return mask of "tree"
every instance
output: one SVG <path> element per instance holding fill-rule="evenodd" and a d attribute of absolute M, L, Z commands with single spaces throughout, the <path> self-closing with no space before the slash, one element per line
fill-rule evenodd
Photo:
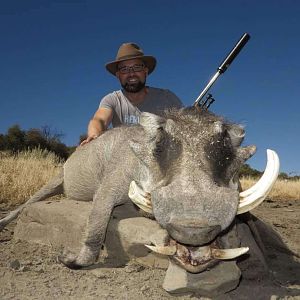
<path fill-rule="evenodd" d="M 261 176 L 262 172 L 259 171 L 255 169 L 253 169 L 248 165 L 250 164 L 244 164 L 239 171 L 239 175 L 242 176 L 258 177 Z"/>
<path fill-rule="evenodd" d="M 278 178 L 283 179 L 289 179 L 290 178 L 287 173 L 283 172 L 280 172 L 278 176 Z"/>
<path fill-rule="evenodd" d="M 32 128 L 28 130 L 25 135 L 25 144 L 26 148 L 32 149 L 35 148 L 39 148 L 43 149 L 47 148 L 47 141 L 43 135 L 40 129 Z"/>
<path fill-rule="evenodd" d="M 25 132 L 22 130 L 21 130 L 19 125 L 14 125 L 8 129 L 6 137 L 7 148 L 12 151 L 15 152 L 22 150 L 25 148 Z"/>
<path fill-rule="evenodd" d="M 2 149 L 2 151 L 7 149 L 7 145 L 6 136 L 2 134 L 0 134 L 0 152 Z"/>
<path fill-rule="evenodd" d="M 58 156 L 66 160 L 67 159 L 69 155 L 69 151 L 67 146 L 59 141 L 53 140 L 52 140 L 47 143 L 47 147 L 46 147 L 49 151 L 53 152 Z"/>
<path fill-rule="evenodd" d="M 8 150 L 14 152 L 30 149 L 38 148 L 42 149 L 46 149 L 53 152 L 58 156 L 66 160 L 72 152 L 77 148 L 73 147 L 68 147 L 63 143 L 59 140 L 64 134 L 52 130 L 50 126 L 44 126 L 40 129 L 32 128 L 26 131 L 21 130 L 20 125 L 14 125 L 9 128 L 6 134 L 0 134 L 0 150 Z"/>
<path fill-rule="evenodd" d="M 50 143 L 56 141 L 56 142 L 60 142 L 61 138 L 65 135 L 63 133 L 59 132 L 56 130 L 51 128 L 51 126 L 45 125 L 41 127 L 41 132 L 43 136 L 49 144 Z"/>

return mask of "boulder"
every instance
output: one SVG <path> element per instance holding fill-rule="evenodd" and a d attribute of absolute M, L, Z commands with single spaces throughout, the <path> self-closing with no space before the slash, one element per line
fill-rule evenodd
<path fill-rule="evenodd" d="M 76 252 L 80 250 L 81 246 L 81 241 L 85 230 L 87 218 L 92 206 L 92 202 L 83 202 L 66 199 L 58 201 L 51 201 L 35 203 L 24 208 L 18 219 L 14 234 L 14 239 L 37 243 L 47 245 L 57 249 L 66 248 Z M 160 226 L 153 220 L 142 217 L 132 204 L 128 204 L 116 207 L 111 218 L 107 231 L 105 245 L 102 254 L 108 261 L 117 266 L 124 265 L 130 260 L 134 260 L 144 265 L 152 267 L 167 269 L 168 265 L 168 259 L 161 255 L 153 253 L 143 245 L 150 244 L 152 240 L 157 239 L 156 235 L 161 231 Z"/>
<path fill-rule="evenodd" d="M 210 270 L 205 271 L 197 274 L 193 274 L 189 273 L 183 269 L 172 262 L 170 262 L 168 270 L 167 270 L 163 285 L 163 288 L 167 291 L 174 294 L 181 293 L 179 294 L 192 292 L 202 296 L 213 297 L 219 296 L 224 294 L 234 289 L 238 286 L 240 279 L 241 273 L 239 269 L 234 261 L 230 261 L 226 262 L 222 262 L 220 263 Z"/>
<path fill-rule="evenodd" d="M 107 231 L 104 249 L 101 251 L 104 262 L 100 267 L 118 267 L 126 264 L 131 260 L 143 265 L 167 270 L 163 285 L 164 289 L 171 293 L 194 293 L 209 297 L 216 297 L 236 288 L 239 283 L 241 273 L 235 261 L 221 262 L 212 269 L 196 274 L 190 274 L 163 256 L 153 253 L 143 245 L 153 243 L 164 243 L 164 232 L 156 221 L 142 217 L 130 202 L 114 209 Z M 92 202 L 83 202 L 66 199 L 58 201 L 46 201 L 35 203 L 24 208 L 18 220 L 14 235 L 15 239 L 47 245 L 59 250 L 66 248 L 75 251 L 79 251 L 81 247 L 81 242 L 86 226 L 86 221 L 92 206 Z M 257 247 L 254 241 L 245 239 L 252 234 L 245 224 L 238 224 L 238 230 L 243 237 L 242 244 L 250 246 L 252 259 L 251 264 L 259 262 L 261 258 L 253 255 Z M 256 270 L 254 276 L 258 276 Z"/>

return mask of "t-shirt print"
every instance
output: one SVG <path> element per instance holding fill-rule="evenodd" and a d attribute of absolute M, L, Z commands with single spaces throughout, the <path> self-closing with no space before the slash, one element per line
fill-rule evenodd
<path fill-rule="evenodd" d="M 139 118 L 140 120 L 139 116 L 133 115 L 129 115 L 125 114 L 124 117 L 124 123 L 128 125 L 134 125 L 139 123 Z"/>

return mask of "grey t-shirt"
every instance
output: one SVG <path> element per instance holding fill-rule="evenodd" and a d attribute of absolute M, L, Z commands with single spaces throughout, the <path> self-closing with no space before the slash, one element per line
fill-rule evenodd
<path fill-rule="evenodd" d="M 148 92 L 145 97 L 144 101 L 140 104 L 136 106 L 129 101 L 121 90 L 113 92 L 107 95 L 102 99 L 100 103 L 99 108 L 109 108 L 113 110 L 113 116 L 112 123 L 113 127 L 120 126 L 118 125 L 125 124 L 130 125 L 139 123 L 139 117 L 142 112 L 148 112 L 156 114 L 160 114 L 164 110 L 168 108 L 174 107 L 179 108 L 183 107 L 183 105 L 179 98 L 173 93 L 171 91 L 164 89 L 148 87 Z"/>

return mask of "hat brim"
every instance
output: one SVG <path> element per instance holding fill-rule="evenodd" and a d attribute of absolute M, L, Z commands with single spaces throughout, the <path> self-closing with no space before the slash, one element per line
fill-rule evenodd
<path fill-rule="evenodd" d="M 116 75 L 116 73 L 118 70 L 118 64 L 121 62 L 134 59 L 142 59 L 147 67 L 148 69 L 148 74 L 150 74 L 154 71 L 156 64 L 156 58 L 152 56 L 135 56 L 131 57 L 114 61 L 110 62 L 105 65 L 106 68 L 111 74 Z"/>

